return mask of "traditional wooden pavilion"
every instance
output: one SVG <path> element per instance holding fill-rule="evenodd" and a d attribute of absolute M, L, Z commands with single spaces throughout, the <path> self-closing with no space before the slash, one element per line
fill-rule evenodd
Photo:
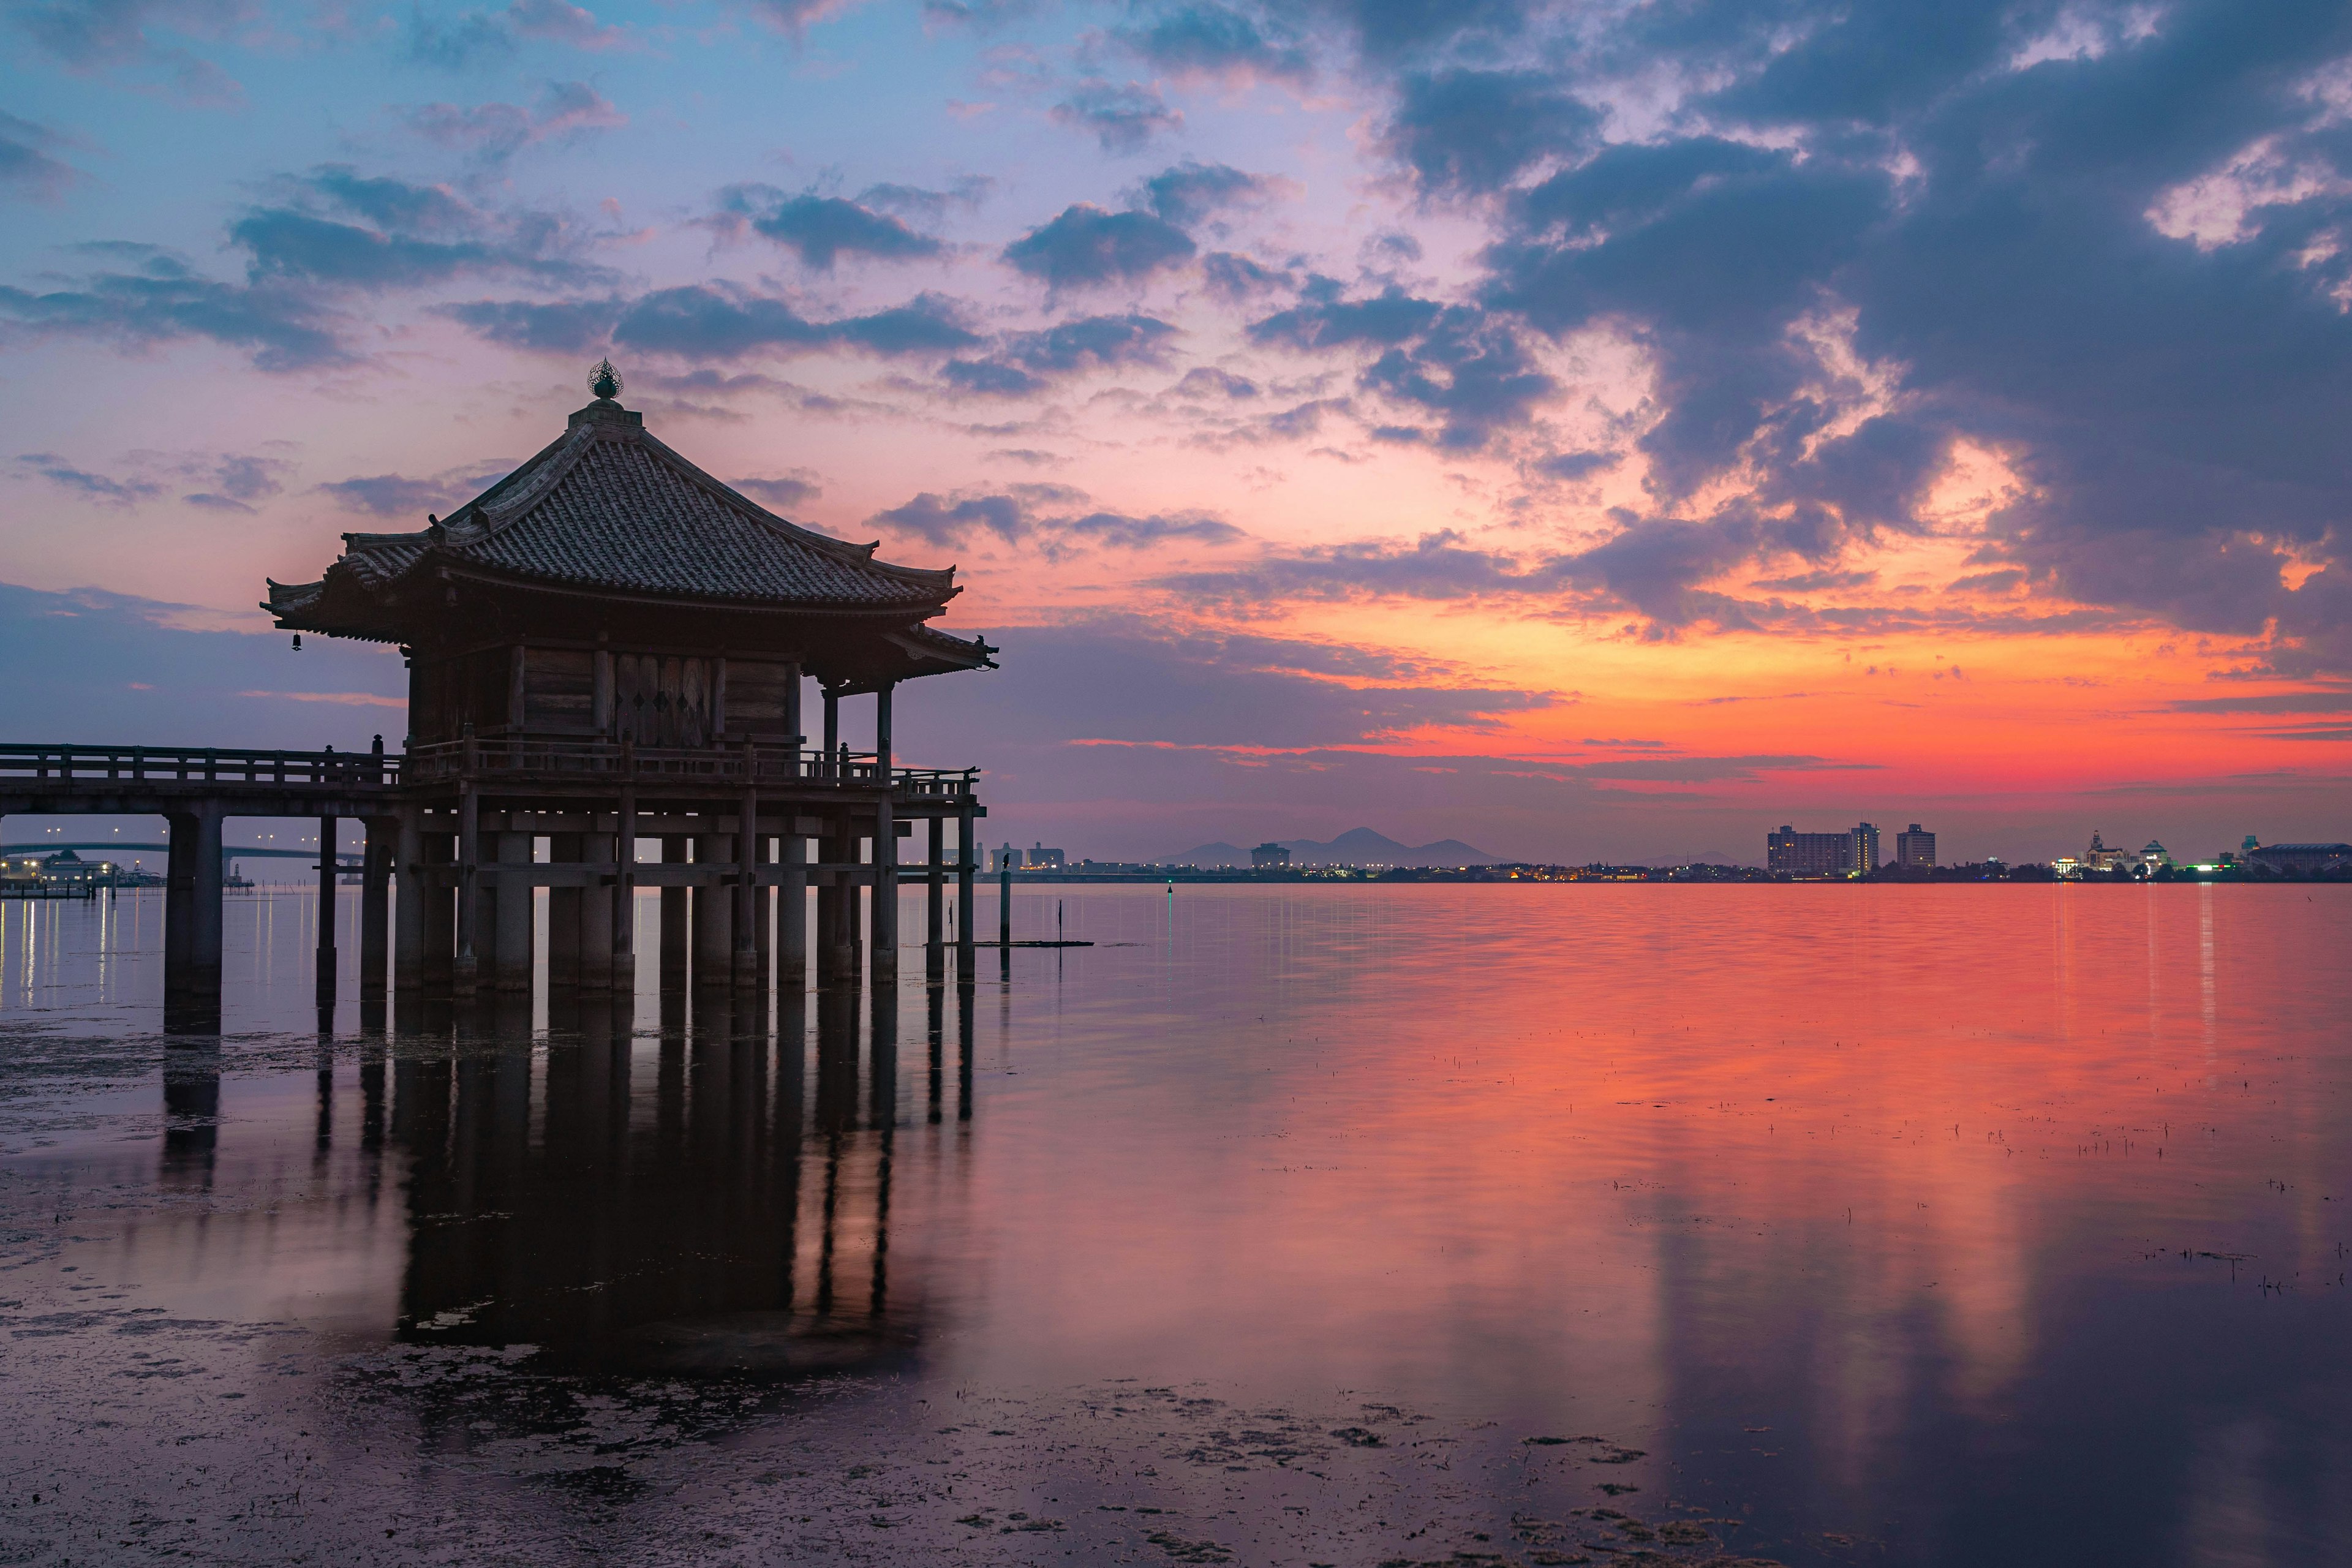
<path fill-rule="evenodd" d="M 410 671 L 409 733 L 393 812 L 370 823 L 372 868 L 379 825 L 393 834 L 401 892 L 391 969 L 395 988 L 530 985 L 533 887 L 551 887 L 550 978 L 593 990 L 628 984 L 634 887 L 660 884 L 664 973 L 750 985 L 765 969 L 771 888 L 783 892 L 776 935 L 788 973 L 805 963 L 804 889 L 817 886 L 819 977 L 857 973 L 860 889 L 870 887 L 871 973 L 896 978 L 898 837 L 928 820 L 930 966 L 940 967 L 944 822 L 956 819 L 961 942 L 970 942 L 975 773 L 899 769 L 893 753 L 892 690 L 905 679 L 993 668 L 989 646 L 930 628 L 958 592 L 953 571 L 908 568 L 775 516 L 670 449 L 617 401 L 620 379 L 605 363 L 562 436 L 469 502 L 416 532 L 344 534 L 345 550 L 317 582 L 269 584 L 264 606 L 286 630 L 398 644 Z M 877 700 L 876 751 L 853 755 L 839 742 L 839 700 L 864 693 Z M 823 744 L 812 750 L 803 731 L 802 683 L 812 677 L 823 693 Z M 661 865 L 637 864 L 636 839 L 661 839 Z"/>

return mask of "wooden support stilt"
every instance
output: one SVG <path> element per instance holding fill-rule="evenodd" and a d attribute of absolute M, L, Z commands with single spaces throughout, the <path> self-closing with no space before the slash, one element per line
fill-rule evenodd
<path fill-rule="evenodd" d="M 615 850 L 617 871 L 613 891 L 611 920 L 612 953 L 610 983 L 614 993 L 633 994 L 635 987 L 635 885 L 634 868 L 636 862 L 637 820 L 635 787 L 625 784 L 620 795 Z M 624 773 L 634 764 L 633 751 L 624 744 Z"/>
<path fill-rule="evenodd" d="M 743 776 L 738 805 L 738 826 L 732 856 L 737 881 L 730 891 L 731 979 L 736 990 L 749 991 L 757 986 L 759 943 L 755 928 L 760 837 L 757 832 L 758 794 L 753 775 L 757 759 L 752 740 L 747 735 L 741 748 Z"/>
<path fill-rule="evenodd" d="M 581 982 L 581 905 L 583 892 L 577 888 L 553 887 L 550 889 L 548 928 L 548 973 L 551 990 L 563 990 L 576 987 Z M 583 858 L 583 836 L 569 833 L 550 835 L 550 864 L 573 864 Z"/>
<path fill-rule="evenodd" d="M 224 858 L 223 851 L 223 816 L 217 806 L 208 803 L 193 816 L 194 833 L 193 878 L 187 973 L 189 993 L 199 997 L 218 999 L 222 990 Z"/>
<path fill-rule="evenodd" d="M 976 827 L 973 812 L 967 806 L 959 812 L 957 878 L 957 932 L 959 973 L 966 979 L 971 978 L 977 940 L 975 928 Z"/>
<path fill-rule="evenodd" d="M 926 929 L 925 957 L 927 980 L 937 981 L 944 976 L 945 956 L 942 856 L 945 821 L 936 814 L 928 819 L 926 884 Z"/>
<path fill-rule="evenodd" d="M 319 840 L 320 846 L 318 931 L 315 986 L 318 1000 L 331 1003 L 336 993 L 337 954 L 336 951 L 337 876 L 336 839 L 339 830 L 339 818 L 324 814 L 319 819 Z"/>
<path fill-rule="evenodd" d="M 611 924 L 614 902 L 605 888 L 597 886 L 580 889 L 574 900 L 578 947 L 577 969 L 579 988 L 586 994 L 602 995 L 612 990 L 614 957 Z M 613 854 L 611 838 L 601 833 L 591 833 L 581 837 L 581 858 L 587 863 L 609 863 Z"/>
<path fill-rule="evenodd" d="M 683 988 L 688 979 L 691 936 L 689 889 L 665 885 L 659 892 L 660 985 L 665 991 Z M 690 839 L 685 836 L 668 835 L 662 837 L 662 861 L 672 866 L 688 862 Z"/>
<path fill-rule="evenodd" d="M 196 826 L 193 814 L 174 813 L 166 817 L 168 834 L 165 908 L 165 985 L 167 996 L 193 989 L 189 972 L 193 943 Z"/>
<path fill-rule="evenodd" d="M 877 692 L 876 774 L 877 790 L 873 858 L 874 870 L 871 915 L 871 975 L 877 984 L 896 984 L 899 958 L 898 847 L 896 828 L 892 722 L 893 683 L 883 682 Z"/>
<path fill-rule="evenodd" d="M 366 819 L 361 889 L 359 985 L 362 1001 L 380 1000 L 387 993 L 390 951 L 390 882 L 396 846 L 397 824 L 393 818 L 371 817 Z"/>
<path fill-rule="evenodd" d="M 420 994 L 425 984 L 428 928 L 426 913 L 432 896 L 425 863 L 425 845 L 420 807 L 402 806 L 396 820 L 393 868 L 398 880 L 394 950 L 393 982 L 397 992 Z"/>
<path fill-rule="evenodd" d="M 457 816 L 456 945 L 452 972 L 452 993 L 458 997 L 470 997 L 477 994 L 479 978 L 479 947 L 482 915 L 479 876 L 479 795 L 469 776 L 460 781 Z M 473 748 L 470 732 L 466 740 L 468 752 Z"/>
<path fill-rule="evenodd" d="M 500 882 L 495 897 L 495 987 L 501 994 L 528 995 L 531 993 L 535 964 L 534 944 L 535 904 L 534 889 L 519 879 Z M 533 863 L 534 837 L 527 831 L 514 831 L 511 827 L 497 834 L 497 865 L 520 870 Z"/>
<path fill-rule="evenodd" d="M 698 988 L 730 985 L 733 972 L 733 900 L 736 889 L 724 883 L 698 885 L 692 889 L 693 950 L 693 983 Z M 698 868 L 723 874 L 730 870 L 735 859 L 733 835 L 708 833 L 696 837 L 693 852 Z"/>
<path fill-rule="evenodd" d="M 425 900 L 425 952 L 426 989 L 438 994 L 448 995 L 452 984 L 456 950 L 456 894 L 451 879 L 455 868 L 456 843 L 453 814 L 444 809 L 429 816 L 424 845 L 427 896 Z"/>

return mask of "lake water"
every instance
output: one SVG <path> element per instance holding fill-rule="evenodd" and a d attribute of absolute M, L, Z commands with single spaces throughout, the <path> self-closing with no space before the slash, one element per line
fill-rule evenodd
<path fill-rule="evenodd" d="M 380 1031 L 347 999 L 321 1026 L 311 1000 L 316 895 L 289 889 L 233 900 L 222 1034 L 163 1032 L 159 899 L 0 910 L 0 1560 L 760 1563 L 2305 1564 L 2352 1554 L 2351 887 L 1320 887 L 1078 888 L 1016 893 L 1017 934 L 1049 935 L 1057 899 L 1082 949 L 982 954 L 972 984 L 730 1002 L 659 995 L 649 971 L 633 1004 L 420 1009 Z"/>

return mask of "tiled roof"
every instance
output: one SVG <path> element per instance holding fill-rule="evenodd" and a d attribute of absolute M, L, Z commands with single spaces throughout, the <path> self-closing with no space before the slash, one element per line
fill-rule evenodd
<path fill-rule="evenodd" d="M 368 598 L 428 563 L 509 579 L 689 601 L 828 609 L 935 610 L 956 593 L 952 573 L 901 567 L 873 560 L 873 547 L 848 544 L 782 520 L 701 470 L 644 430 L 639 416 L 603 399 L 573 415 L 567 434 L 446 519 L 415 533 L 347 533 L 345 552 L 320 584 L 271 585 L 265 607 L 280 616 L 299 615 L 331 595 L 340 576 Z"/>

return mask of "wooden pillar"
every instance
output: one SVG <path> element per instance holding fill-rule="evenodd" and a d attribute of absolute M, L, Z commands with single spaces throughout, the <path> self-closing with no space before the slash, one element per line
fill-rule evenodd
<path fill-rule="evenodd" d="M 758 795 L 754 772 L 757 763 L 753 743 L 747 734 L 741 748 L 742 778 L 738 805 L 738 826 L 732 858 L 736 880 L 731 892 L 731 979 L 737 990 L 750 990 L 757 984 L 759 947 L 755 926 L 757 900 L 756 878 L 760 841 L 757 829 Z"/>
<path fill-rule="evenodd" d="M 445 995 L 451 987 L 456 951 L 455 891 L 451 879 L 455 865 L 454 815 L 446 809 L 435 813 L 429 819 L 423 844 L 426 889 L 424 901 L 425 983 L 429 989 Z"/>
<path fill-rule="evenodd" d="M 926 888 L 926 932 L 925 953 L 927 980 L 937 981 L 944 976 L 945 954 L 943 864 L 944 818 L 937 814 L 928 819 Z"/>
<path fill-rule="evenodd" d="M 478 984 L 481 909 L 479 872 L 479 795 L 470 777 L 461 782 L 457 818 L 457 867 L 456 948 L 452 971 L 452 992 L 459 997 L 474 996 Z"/>
<path fill-rule="evenodd" d="M 320 873 L 319 921 L 316 962 L 316 995 L 321 1002 L 332 1000 L 336 991 L 337 837 L 340 819 L 324 814 L 319 818 Z"/>
<path fill-rule="evenodd" d="M 579 986 L 584 993 L 595 994 L 608 994 L 613 986 L 614 963 L 613 936 L 614 900 L 602 882 L 578 889 L 574 902 L 578 955 L 576 964 Z M 612 863 L 612 838 L 599 832 L 593 832 L 580 837 L 580 858 L 587 864 L 600 866 Z"/>
<path fill-rule="evenodd" d="M 412 994 L 420 994 L 425 984 L 427 944 L 426 910 L 432 894 L 427 880 L 421 809 L 413 805 L 401 807 L 396 821 L 393 868 L 398 880 L 394 951 L 393 982 L 396 991 Z"/>
<path fill-rule="evenodd" d="M 796 829 L 797 806 L 788 806 L 784 826 L 786 830 L 780 842 L 781 869 L 778 889 L 779 914 L 778 931 L 782 984 L 787 992 L 797 993 L 806 981 L 808 942 L 807 921 L 807 842 Z"/>
<path fill-rule="evenodd" d="M 1012 857 L 1007 853 L 1000 858 L 1000 946 L 1009 952 L 1012 942 Z"/>
<path fill-rule="evenodd" d="M 975 882 L 977 865 L 975 838 L 976 826 L 972 808 L 968 804 L 959 811 L 957 881 L 958 961 L 960 975 L 969 980 L 973 974 L 972 965 L 976 942 L 975 921 Z"/>
<path fill-rule="evenodd" d="M 821 688 L 823 698 L 823 754 L 822 764 L 829 774 L 837 767 L 836 757 L 839 742 L 838 693 L 828 688 Z"/>
<path fill-rule="evenodd" d="M 390 883 L 397 826 L 392 818 L 372 817 L 364 820 L 360 922 L 360 994 L 362 1000 L 381 999 L 386 993 L 389 965 Z"/>
<path fill-rule="evenodd" d="M 551 888 L 549 902 L 548 942 L 550 990 L 569 989 L 581 983 L 581 889 L 558 885 Z M 583 858 L 583 836 L 569 833 L 550 835 L 550 861 L 551 865 L 572 865 Z"/>
<path fill-rule="evenodd" d="M 205 801 L 194 815 L 190 938 L 187 958 L 187 990 L 199 997 L 218 998 L 222 989 L 224 860 L 222 842 L 223 816 L 217 804 Z"/>
<path fill-rule="evenodd" d="M 878 984 L 894 984 L 898 977 L 898 891 L 892 724 L 893 683 L 885 681 L 877 691 L 876 746 L 877 821 L 874 841 L 874 882 L 871 914 L 873 978 Z"/>
<path fill-rule="evenodd" d="M 690 889 L 665 884 L 659 894 L 660 956 L 660 985 L 665 991 L 682 988 L 687 983 L 690 948 Z M 690 839 L 684 836 L 667 835 L 662 837 L 662 860 L 665 865 L 683 865 L 688 861 Z"/>
<path fill-rule="evenodd" d="M 774 889 L 763 880 L 755 885 L 751 893 L 756 986 L 762 997 L 767 994 L 774 980 L 773 926 Z M 767 868 L 774 863 L 776 838 L 764 833 L 755 838 L 755 864 L 762 879 L 769 874 Z"/>
<path fill-rule="evenodd" d="M 634 994 L 635 984 L 635 920 L 636 804 L 633 786 L 625 784 L 620 794 L 615 846 L 616 870 L 610 917 L 612 943 L 611 986 L 615 993 Z"/>
<path fill-rule="evenodd" d="M 821 868 L 842 858 L 839 830 L 835 815 L 828 813 L 820 818 L 820 831 L 815 842 L 819 869 L 815 902 L 815 963 L 819 985 L 830 984 L 837 975 L 839 937 L 837 928 L 840 908 L 840 873 Z"/>
<path fill-rule="evenodd" d="M 196 825 L 193 814 L 167 814 L 167 871 L 165 902 L 165 986 L 167 995 L 190 990 L 189 966 L 193 945 Z"/>
<path fill-rule="evenodd" d="M 693 982 L 697 987 L 725 986 L 731 982 L 733 959 L 733 889 L 721 880 L 730 871 L 734 858 L 732 836 L 709 831 L 696 837 L 693 849 L 698 870 L 710 876 L 712 881 L 698 881 L 693 889 Z"/>
<path fill-rule="evenodd" d="M 534 889 L 525 879 L 533 858 L 534 837 L 528 832 L 509 829 L 495 834 L 497 863 L 508 871 L 497 886 L 494 903 L 496 948 L 494 983 L 499 993 L 530 995 L 534 972 Z M 509 823 L 520 814 L 509 814 Z"/>

